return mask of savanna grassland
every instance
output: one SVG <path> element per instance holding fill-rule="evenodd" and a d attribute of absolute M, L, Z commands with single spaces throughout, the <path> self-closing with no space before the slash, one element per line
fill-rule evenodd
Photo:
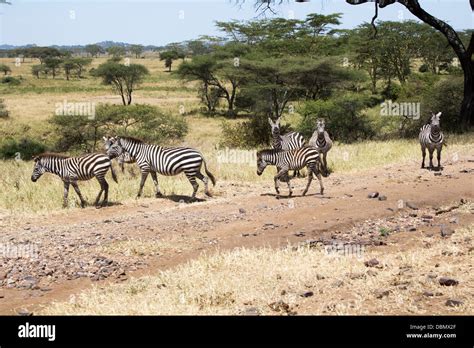
<path fill-rule="evenodd" d="M 168 71 L 156 56 L 146 54 L 144 59 L 131 58 L 131 62 L 146 65 L 150 73 L 134 94 L 134 103 L 152 104 L 166 112 L 186 119 L 188 131 L 184 139 L 174 143 L 196 147 L 205 155 L 210 171 L 218 178 L 213 197 L 193 204 L 183 204 L 181 197 L 191 194 L 191 186 L 184 176 L 159 178 L 161 189 L 167 198 L 155 200 L 151 180 L 146 183 L 143 200 L 135 200 L 140 173 L 135 165 L 127 165 L 124 173 L 119 172 L 119 184 L 115 184 L 109 175 L 111 207 L 80 209 L 73 190 L 69 193 L 69 208 L 62 209 L 63 186 L 59 178 L 45 174 L 36 184 L 30 181 L 33 164 L 29 159 L 0 161 L 0 218 L 1 242 L 35 243 L 40 249 L 39 261 L 33 263 L 23 260 L 6 261 L 0 269 L 0 278 L 3 286 L 0 313 L 14 313 L 24 309 L 43 314 L 260 314 L 279 315 L 308 314 L 473 314 L 473 207 L 474 135 L 470 133 L 459 135 L 447 134 L 447 146 L 443 151 L 443 173 L 439 176 L 420 168 L 421 156 L 417 139 L 396 139 L 358 142 L 346 144 L 336 142 L 327 159 L 333 174 L 325 179 L 326 197 L 317 196 L 317 182 L 313 182 L 310 196 L 278 201 L 273 194 L 273 171 L 268 169 L 262 177 L 256 176 L 256 163 L 224 163 L 220 146 L 223 122 L 237 123 L 243 120 L 203 115 L 195 82 L 184 82 Z M 28 58 L 18 67 L 11 58 L 1 58 L 0 63 L 10 65 L 13 77 L 22 78 L 19 86 L 0 85 L 0 93 L 10 113 L 10 118 L 0 120 L 0 137 L 18 139 L 27 137 L 52 145 L 57 137 L 49 120 L 57 103 L 70 102 L 120 103 L 120 98 L 98 80 L 88 75 L 84 78 L 66 81 L 63 76 L 36 79 L 30 69 L 38 61 Z M 334 240 L 364 246 L 363 252 L 355 257 L 328 255 L 327 248 Z M 84 195 L 91 203 L 99 188 L 93 180 L 79 184 Z M 296 106 L 296 113 L 283 115 L 283 123 L 295 126 L 301 117 Z M 382 122 L 377 106 L 366 111 L 377 122 Z M 457 286 L 443 286 L 442 277 L 456 278 Z M 371 191 L 380 192 L 386 199 L 367 199 Z M 306 181 L 303 177 L 294 181 L 299 194 Z M 94 58 L 91 68 L 99 66 L 106 58 Z M 253 160 L 254 150 L 243 153 Z M 372 258 L 378 261 L 372 266 L 365 265 Z M 197 197 L 203 197 L 202 186 Z M 448 225 L 450 234 L 442 231 Z"/>

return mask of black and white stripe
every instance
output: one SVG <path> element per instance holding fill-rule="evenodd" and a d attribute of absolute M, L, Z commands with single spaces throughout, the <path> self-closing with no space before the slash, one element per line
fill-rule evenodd
<path fill-rule="evenodd" d="M 123 152 L 120 156 L 116 157 L 116 159 L 121 169 L 121 172 L 124 173 L 125 169 L 125 168 L 124 164 L 131 164 L 136 162 L 136 159 L 128 153 L 127 152 Z M 107 151 L 112 144 L 114 140 L 115 139 L 111 137 L 107 137 L 103 136 L 104 143 L 104 147 Z"/>
<path fill-rule="evenodd" d="M 290 183 L 290 177 L 288 173 L 289 170 L 299 170 L 306 166 L 308 170 L 308 182 L 306 187 L 302 194 L 304 196 L 307 192 L 313 179 L 313 173 L 317 178 L 320 185 L 320 193 L 324 194 L 324 189 L 321 176 L 321 164 L 318 151 L 314 147 L 305 146 L 296 150 L 283 151 L 272 149 L 259 151 L 257 154 L 257 174 L 260 176 L 268 165 L 273 165 L 277 167 L 277 174 L 274 178 L 276 192 L 279 193 L 278 181 L 287 182 L 290 196 L 292 195 L 292 191 Z"/>
<path fill-rule="evenodd" d="M 96 177 L 101 187 L 101 189 L 96 199 L 95 204 L 97 206 L 103 191 L 104 197 L 101 206 L 106 205 L 108 200 L 108 190 L 109 186 L 105 178 L 106 173 L 110 168 L 114 182 L 118 181 L 111 165 L 111 161 L 109 157 L 103 154 L 96 153 L 77 157 L 70 157 L 58 154 L 50 154 L 46 153 L 38 156 L 34 158 L 35 165 L 32 173 L 31 180 L 35 182 L 46 172 L 52 173 L 58 175 L 62 180 L 64 184 L 64 191 L 63 204 L 66 208 L 69 189 L 71 184 L 81 200 L 81 206 L 84 207 L 86 203 L 76 182 L 90 179 Z"/>
<path fill-rule="evenodd" d="M 283 151 L 298 149 L 304 146 L 304 140 L 303 136 L 299 133 L 295 132 L 290 132 L 283 135 L 280 134 L 280 117 L 275 122 L 270 118 L 268 118 L 271 127 L 272 133 L 272 148 L 278 150 L 285 150 Z"/>
<path fill-rule="evenodd" d="M 321 160 L 327 175 L 327 153 L 332 147 L 332 141 L 329 135 L 325 129 L 325 121 L 322 119 L 316 121 L 316 128 L 311 137 L 308 144 L 316 148 L 322 156 Z"/>
<path fill-rule="evenodd" d="M 157 173 L 168 176 L 173 176 L 184 172 L 193 187 L 193 191 L 192 198 L 195 198 L 199 186 L 196 180 L 198 178 L 204 182 L 206 195 L 211 196 L 208 187 L 208 177 L 209 177 L 215 186 L 215 177 L 208 171 L 206 163 L 201 153 L 195 149 L 184 147 L 164 147 L 156 145 L 147 144 L 140 140 L 130 137 L 116 137 L 107 151 L 107 155 L 112 158 L 128 153 L 133 157 L 140 168 L 142 175 L 139 190 L 137 196 L 140 197 L 148 174 L 151 174 L 153 180 L 156 188 L 156 197 L 162 196 L 158 184 Z M 203 163 L 207 177 L 200 172 Z"/>
<path fill-rule="evenodd" d="M 432 113 L 431 119 L 429 124 L 427 124 L 420 128 L 419 139 L 421 147 L 422 153 L 423 158 L 421 168 L 425 167 L 426 148 L 429 152 L 429 160 L 430 162 L 429 169 L 433 169 L 433 155 L 435 148 L 437 152 L 438 167 L 437 168 L 439 171 L 440 167 L 441 153 L 444 140 L 444 136 L 440 129 L 440 116 L 443 114 L 440 112 L 436 114 Z"/>

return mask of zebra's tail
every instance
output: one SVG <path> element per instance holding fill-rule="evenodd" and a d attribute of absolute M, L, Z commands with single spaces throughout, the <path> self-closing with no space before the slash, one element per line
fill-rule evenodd
<path fill-rule="evenodd" d="M 110 168 L 113 180 L 117 183 L 118 183 L 118 180 L 114 169 L 112 163 L 111 164 Z"/>
<path fill-rule="evenodd" d="M 206 162 L 204 158 L 203 159 L 204 167 L 206 174 L 210 179 L 214 187 L 216 183 L 216 180 L 214 176 L 211 172 L 208 171 Z"/>

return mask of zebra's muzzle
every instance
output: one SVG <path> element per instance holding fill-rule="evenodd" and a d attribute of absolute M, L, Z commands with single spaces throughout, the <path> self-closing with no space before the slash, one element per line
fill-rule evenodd
<path fill-rule="evenodd" d="M 38 179 L 32 176 L 31 179 L 32 182 L 36 182 L 37 180 Z"/>

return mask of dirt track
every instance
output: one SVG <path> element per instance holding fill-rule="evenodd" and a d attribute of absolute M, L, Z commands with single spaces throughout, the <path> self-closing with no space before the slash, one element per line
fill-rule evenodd
<path fill-rule="evenodd" d="M 412 233 L 422 233 L 448 221 L 422 221 L 422 212 L 464 200 L 474 200 L 474 157 L 446 164 L 440 176 L 419 168 L 415 163 L 402 166 L 389 166 L 357 174 L 333 174 L 324 181 L 326 190 L 324 197 L 314 193 L 320 191 L 315 180 L 307 197 L 299 197 L 307 179 L 294 180 L 296 198 L 276 200 L 271 182 L 264 186 L 256 185 L 221 183 L 214 189 L 215 197 L 204 202 L 189 204 L 179 203 L 180 197 L 170 197 L 163 199 L 146 198 L 131 204 L 113 206 L 98 210 L 91 208 L 63 211 L 51 215 L 26 218 L 5 217 L 0 222 L 0 243 L 9 244 L 32 243 L 37 246 L 38 256 L 34 259 L 2 259 L 0 270 L 0 314 L 13 314 L 24 308 L 34 311 L 39 306 L 54 300 L 65 300 L 70 295 L 93 284 L 122 281 L 131 275 L 149 274 L 177 265 L 197 256 L 204 251 L 223 250 L 239 247 L 255 247 L 264 246 L 279 247 L 306 241 L 319 241 L 325 243 L 338 240 L 376 246 L 387 244 L 387 238 L 380 235 L 379 227 L 387 227 L 396 232 L 407 232 L 419 225 Z M 376 191 L 385 196 L 387 200 L 370 199 L 367 194 Z M 457 222 L 457 227 L 473 222 L 470 218 Z"/>

